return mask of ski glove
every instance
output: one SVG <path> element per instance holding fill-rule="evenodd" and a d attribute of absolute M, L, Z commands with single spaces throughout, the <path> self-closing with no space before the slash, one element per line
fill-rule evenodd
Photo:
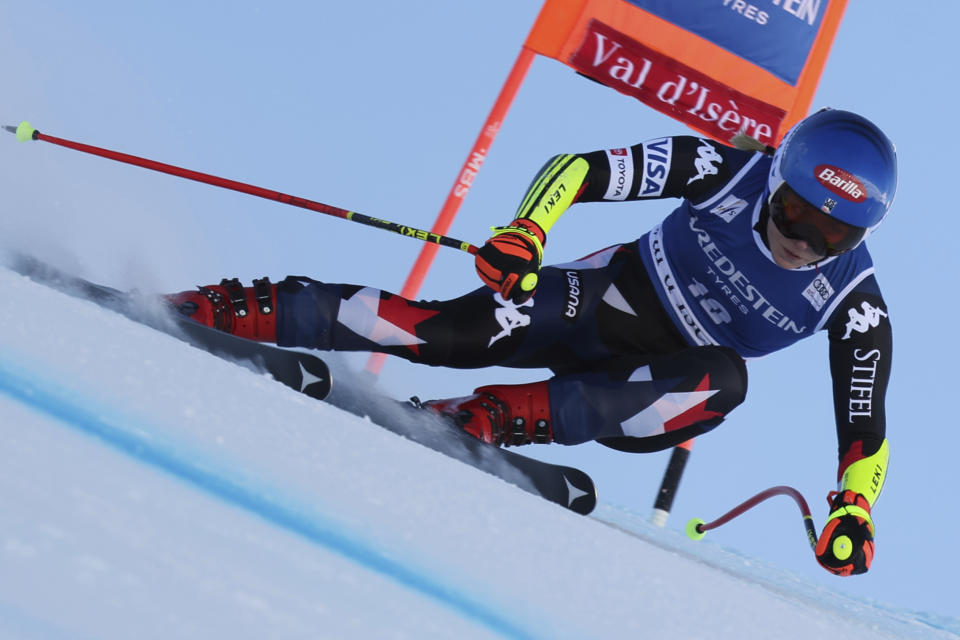
<path fill-rule="evenodd" d="M 539 225 L 528 219 L 516 219 L 509 226 L 493 228 L 493 235 L 478 251 L 475 258 L 475 266 L 478 274 L 485 284 L 505 298 L 519 304 L 532 297 L 538 282 L 538 271 L 541 263 L 545 241 L 545 234 Z"/>
<path fill-rule="evenodd" d="M 840 492 L 830 492 L 827 498 L 831 508 L 831 512 L 817 543 L 815 551 L 818 562 L 828 571 L 841 576 L 846 576 L 865 573 L 869 569 L 874 553 L 874 527 L 870 514 L 870 506 L 866 498 L 861 494 L 847 490 Z"/>

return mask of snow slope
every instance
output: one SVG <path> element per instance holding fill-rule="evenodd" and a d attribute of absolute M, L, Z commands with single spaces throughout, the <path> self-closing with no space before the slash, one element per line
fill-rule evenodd
<path fill-rule="evenodd" d="M 0 638 L 774 638 L 960 638 L 960 622 L 851 599 L 704 541 L 694 544 L 675 531 L 654 529 L 640 515 L 603 503 L 593 517 L 583 518 L 372 425 L 86 302 L 75 300 L 0 268 L 0 496 Z M 798 517 L 796 545 L 804 544 Z"/>

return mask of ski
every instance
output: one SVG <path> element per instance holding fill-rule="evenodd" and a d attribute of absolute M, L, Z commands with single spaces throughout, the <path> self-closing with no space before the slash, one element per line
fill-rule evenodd
<path fill-rule="evenodd" d="M 406 402 L 398 409 L 396 400 L 364 392 L 363 383 L 338 385 L 325 401 L 351 413 L 367 417 L 375 424 L 443 454 L 500 478 L 511 484 L 582 515 L 591 514 L 597 503 L 597 494 L 593 480 L 588 474 L 577 468 L 540 461 L 478 440 L 465 432 L 449 419 Z"/>
<path fill-rule="evenodd" d="M 299 392 L 370 420 L 378 426 L 502 479 L 531 493 L 581 514 L 589 514 L 597 504 L 596 488 L 589 475 L 576 468 L 539 461 L 477 440 L 439 415 L 369 392 L 367 381 L 358 378 L 354 383 L 333 387 L 330 369 L 322 359 L 309 353 L 286 349 L 237 337 L 199 324 L 158 301 L 156 297 L 146 297 L 94 283 L 66 273 L 37 259 L 20 254 L 6 261 L 9 268 L 39 283 L 75 297 L 90 301 L 180 339 L 211 354 L 270 375 L 279 382 Z"/>
<path fill-rule="evenodd" d="M 314 399 L 324 400 L 331 390 L 332 376 L 327 364 L 317 356 L 307 353 L 289 350 L 237 337 L 197 323 L 181 315 L 173 307 L 168 308 L 153 297 L 149 298 L 97 284 L 69 274 L 34 258 L 19 254 L 6 261 L 10 269 L 27 277 L 34 281 L 72 296 L 90 301 L 179 339 L 211 354 L 269 375 L 279 382 Z"/>

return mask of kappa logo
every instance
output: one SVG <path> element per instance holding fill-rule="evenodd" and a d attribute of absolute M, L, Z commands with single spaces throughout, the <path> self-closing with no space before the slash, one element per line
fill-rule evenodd
<path fill-rule="evenodd" d="M 498 293 L 495 293 L 494 300 L 501 306 L 494 311 L 495 318 L 502 329 L 500 333 L 493 337 L 488 344 L 488 348 L 501 339 L 510 336 L 513 330 L 522 327 L 528 326 L 531 321 L 530 316 L 520 312 L 520 308 L 533 307 L 534 303 L 533 298 L 531 298 L 519 305 L 505 299 Z"/>
<path fill-rule="evenodd" d="M 865 333 L 870 329 L 878 326 L 882 317 L 888 317 L 887 313 L 881 309 L 874 307 L 867 302 L 863 302 L 861 306 L 864 312 L 860 312 L 852 306 L 848 311 L 849 320 L 846 325 L 846 331 L 842 339 L 845 340 L 849 338 L 854 330 L 859 333 Z"/>
<path fill-rule="evenodd" d="M 834 294 L 834 290 L 824 274 L 820 273 L 803 292 L 803 296 L 811 303 L 815 310 L 820 311 L 829 298 Z"/>
<path fill-rule="evenodd" d="M 748 203 L 744 200 L 732 194 L 727 196 L 724 200 L 708 212 L 716 215 L 728 223 L 733 221 L 735 217 L 748 207 Z"/>
<path fill-rule="evenodd" d="M 709 175 L 715 175 L 719 172 L 719 168 L 713 163 L 722 164 L 723 158 L 710 143 L 701 139 L 702 144 L 697 150 L 699 157 L 693 162 L 698 174 L 687 181 L 688 185 L 695 181 L 700 180 Z"/>

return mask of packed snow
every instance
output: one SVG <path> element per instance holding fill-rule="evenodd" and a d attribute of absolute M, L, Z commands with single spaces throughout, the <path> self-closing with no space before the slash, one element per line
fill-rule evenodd
<path fill-rule="evenodd" d="M 0 638 L 737 638 L 957 638 L 960 621 L 852 599 L 704 540 L 692 542 L 676 530 L 653 528 L 644 515 L 602 502 L 592 517 L 582 517 L 380 428 L 127 319 L 0 269 L 0 417 Z"/>

